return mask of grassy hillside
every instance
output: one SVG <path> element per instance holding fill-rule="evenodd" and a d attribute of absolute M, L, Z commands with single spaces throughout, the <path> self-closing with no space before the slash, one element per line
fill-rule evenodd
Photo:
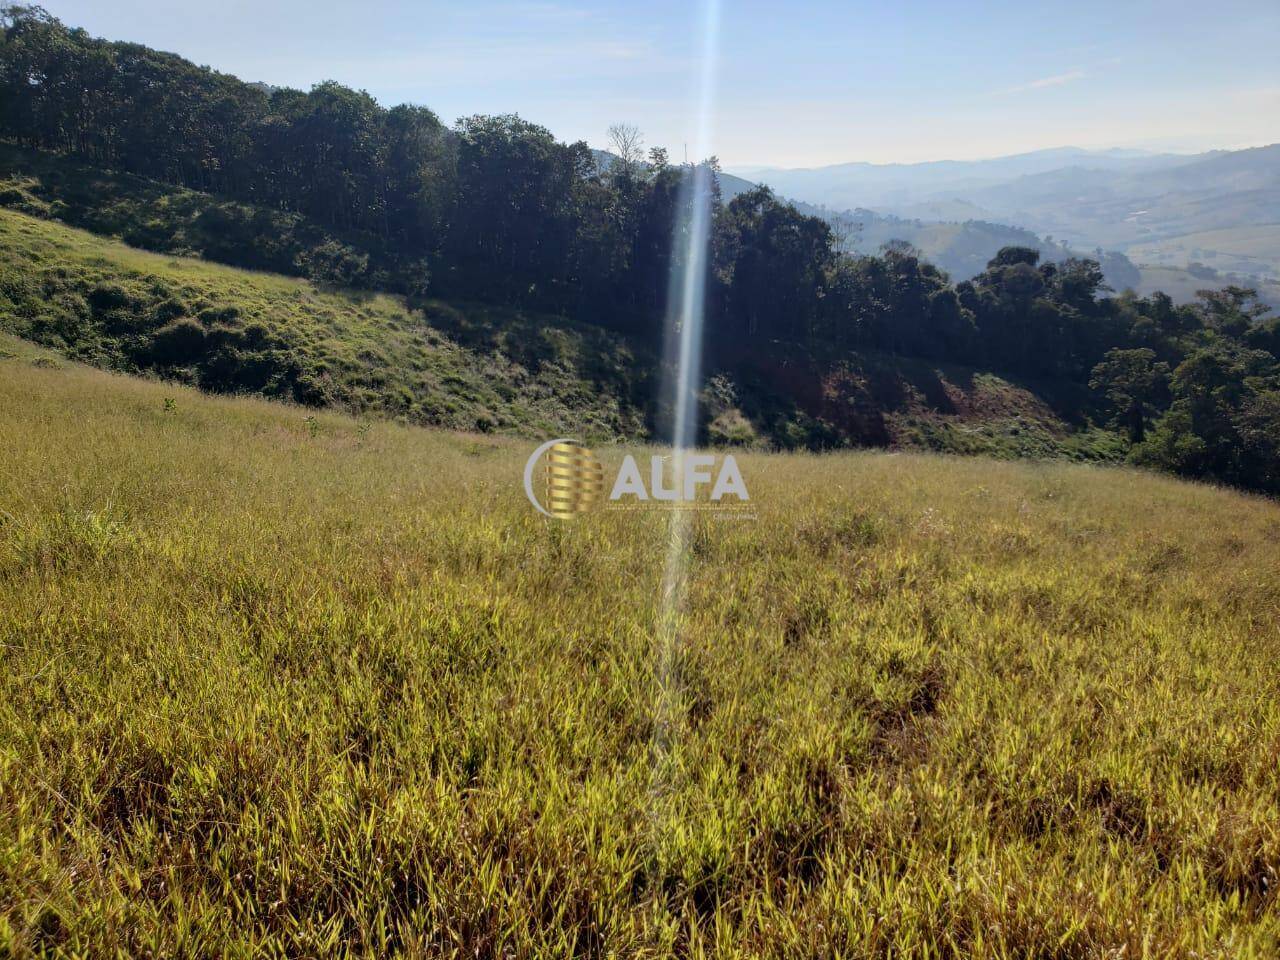
<path fill-rule="evenodd" d="M 496 307 L 430 301 L 411 311 L 400 297 L 323 289 L 303 280 L 230 268 L 197 260 L 156 255 L 9 210 L 0 210 L 0 328 L 92 363 L 114 369 L 149 372 L 221 392 L 257 392 L 313 406 L 339 406 L 351 411 L 472 430 L 583 435 L 593 437 L 644 436 L 652 361 L 638 360 L 630 346 L 600 329 Z"/>
<path fill-rule="evenodd" d="M 1280 224 L 1246 225 L 1198 232 L 1137 244 L 1129 248 L 1128 254 L 1136 260 L 1155 265 L 1184 265 L 1191 262 L 1203 263 L 1221 272 L 1236 272 L 1270 278 L 1273 282 L 1280 279 Z"/>
<path fill-rule="evenodd" d="M 1107 251 L 1101 258 L 1106 281 L 1116 292 L 1131 288 L 1142 297 L 1164 291 L 1178 304 L 1195 302 L 1199 290 L 1235 285 L 1255 288 L 1263 301 L 1280 310 L 1280 282 L 1265 277 L 1272 271 L 1259 252 L 1271 249 L 1280 233 L 1280 226 L 1247 226 L 1127 247 L 1124 256 Z M 982 221 L 933 222 L 886 217 L 859 211 L 861 227 L 854 245 L 858 252 L 873 253 L 890 240 L 905 240 L 920 249 L 925 258 L 946 270 L 955 279 L 966 279 L 979 273 L 1002 246 L 1021 245 L 1040 250 L 1045 259 L 1059 260 L 1069 256 L 1096 256 L 1044 241 L 1030 231 Z"/>
<path fill-rule="evenodd" d="M 675 641 L 656 628 L 667 528 L 662 515 L 597 512 L 565 524 L 536 517 L 518 487 L 527 443 L 357 420 L 127 378 L 48 358 L 23 341 L 4 341 L 0 380 L 0 953 L 15 956 L 678 956 L 1273 957 L 1280 948 L 1280 675 L 1280 508 L 1275 503 L 1125 470 L 879 454 L 740 457 L 759 519 L 730 523 L 696 515 Z"/>
<path fill-rule="evenodd" d="M 191 258 L 151 254 L 60 224 L 0 208 L 0 327 L 78 359 L 115 370 L 148 373 L 218 392 L 251 392 L 308 405 L 459 429 L 535 436 L 572 435 L 593 439 L 645 438 L 651 429 L 658 360 L 633 342 L 596 326 L 489 305 L 427 301 L 409 307 L 402 297 L 320 287 L 306 280 L 227 267 Z M 861 445 L 920 447 L 949 452 L 1115 460 L 1124 453 L 1114 434 L 1079 428 L 1080 395 L 1050 406 L 1036 392 L 1052 394 L 1052 385 L 1020 386 L 991 375 L 884 355 L 849 356 L 834 368 L 831 357 L 776 346 L 766 355 L 721 357 L 728 365 L 703 392 L 710 412 L 704 434 L 710 442 L 789 448 Z"/>
<path fill-rule="evenodd" d="M 1087 250 L 1097 245 L 1123 251 L 1134 261 L 1186 267 L 1192 261 L 1207 262 L 1221 270 L 1275 276 L 1280 267 L 1277 225 L 1280 220 L 1280 144 L 1183 158 L 1144 158 L 1122 161 L 1120 167 L 1101 166 L 1090 160 L 973 189 L 948 188 L 940 192 L 945 198 L 971 202 L 991 219 L 1017 223 Z"/>
<path fill-rule="evenodd" d="M 852 214 L 859 226 L 853 245 L 856 252 L 874 254 L 885 244 L 895 240 L 906 241 L 920 250 L 926 259 L 944 269 L 956 280 L 968 279 L 982 272 L 988 263 L 1003 246 L 1019 245 L 1041 250 L 1047 259 L 1059 259 L 1064 256 L 1064 251 L 1043 241 L 1033 233 L 1018 228 L 976 220 L 937 222 L 903 219 L 860 210 Z"/>
<path fill-rule="evenodd" d="M 1088 390 L 1065 383 L 1015 383 L 993 374 L 954 365 L 871 351 L 845 355 L 778 344 L 766 356 L 752 351 L 721 354 L 733 375 L 713 378 L 704 393 L 708 439 L 717 443 L 743 443 L 767 439 L 775 449 L 825 448 L 849 445 L 913 449 L 1004 458 L 1063 458 L 1098 461 L 1121 460 L 1126 454 L 1125 442 L 1115 432 L 1090 425 L 1085 413 L 1092 405 Z"/>
<path fill-rule="evenodd" d="M 1133 289 L 1141 296 L 1149 296 L 1158 291 L 1165 292 L 1176 302 L 1191 302 L 1196 298 L 1198 291 L 1205 289 L 1220 289 L 1230 285 L 1249 287 L 1256 289 L 1262 302 L 1270 305 L 1273 310 L 1280 310 L 1280 283 L 1217 273 L 1199 266 L 1193 268 L 1162 266 L 1144 266 L 1140 268 L 1141 282 Z"/>
<path fill-rule="evenodd" d="M 41 218 L 51 219 L 125 241 L 131 246 L 155 252 L 199 256 L 222 263 L 290 275 L 340 279 L 349 286 L 388 286 L 384 269 L 381 284 L 375 283 L 380 263 L 384 268 L 389 259 L 381 239 L 365 234 L 339 235 L 300 215 L 254 205 L 87 164 L 68 157 L 31 150 L 0 141 L 0 206 Z"/>

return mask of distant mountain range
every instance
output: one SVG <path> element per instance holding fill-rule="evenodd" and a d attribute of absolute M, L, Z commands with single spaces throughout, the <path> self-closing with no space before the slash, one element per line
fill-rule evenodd
<path fill-rule="evenodd" d="M 804 213 L 842 223 L 849 234 L 843 248 L 850 253 L 875 253 L 889 241 L 906 241 L 956 280 L 978 275 L 1000 248 L 1017 245 L 1038 249 L 1047 261 L 1086 255 L 1100 260 L 1108 284 L 1116 291 L 1132 289 L 1144 296 L 1161 289 L 1180 303 L 1194 299 L 1198 290 L 1236 284 L 1254 286 L 1264 300 L 1280 311 L 1280 145 L 1238 151 L 1216 151 L 1192 156 L 1124 150 L 1054 149 L 981 161 L 942 161 L 913 164 L 852 163 L 809 169 L 742 167 L 719 175 L 721 194 L 726 203 L 764 183 Z M 617 157 L 598 149 L 595 158 L 607 170 Z"/>
<path fill-rule="evenodd" d="M 1173 285 L 1188 290 L 1231 282 L 1254 283 L 1273 303 L 1280 300 L 1280 143 L 1266 147 L 1188 155 L 1121 150 L 1052 149 L 980 161 L 944 161 L 910 164 L 849 163 L 808 169 L 737 167 L 730 172 L 737 177 L 770 185 L 777 193 L 824 212 L 845 211 L 863 226 L 853 248 L 872 249 L 890 235 L 913 243 L 951 273 L 962 276 L 972 271 L 989 247 L 1004 240 L 1036 246 L 1051 255 L 1054 250 L 1112 251 L 1112 285 L 1145 288 L 1147 280 L 1130 275 L 1121 262 L 1125 257 L 1141 271 L 1158 268 L 1166 283 L 1190 267 L 1195 274 Z"/>
<path fill-rule="evenodd" d="M 938 194 L 944 196 L 1007 183 L 1015 179 L 1079 167 L 1125 171 L 1159 169 L 1197 159 L 1186 155 L 1145 153 L 1125 150 L 1094 151 L 1065 147 L 976 161 L 936 161 L 906 164 L 854 162 L 812 168 L 734 167 L 735 174 L 769 185 L 807 201 L 837 207 L 872 207 L 888 210 Z"/>

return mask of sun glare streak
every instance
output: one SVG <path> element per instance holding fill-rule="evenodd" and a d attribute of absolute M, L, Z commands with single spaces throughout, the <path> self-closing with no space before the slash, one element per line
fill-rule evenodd
<path fill-rule="evenodd" d="M 697 392 L 700 379 L 713 190 L 713 172 L 703 161 L 711 156 L 721 0 L 704 0 L 701 9 L 701 55 L 692 103 L 694 111 L 693 168 L 685 170 L 679 216 L 673 233 L 664 363 L 666 396 L 671 406 L 670 435 L 673 484 L 682 486 L 685 452 L 695 447 L 697 436 Z M 675 726 L 684 718 L 679 682 L 683 603 L 688 581 L 692 512 L 678 509 L 671 512 L 659 598 L 659 612 L 655 635 L 655 664 L 656 694 L 651 781 L 655 839 L 661 861 L 669 817 L 665 807 L 681 769 Z"/>

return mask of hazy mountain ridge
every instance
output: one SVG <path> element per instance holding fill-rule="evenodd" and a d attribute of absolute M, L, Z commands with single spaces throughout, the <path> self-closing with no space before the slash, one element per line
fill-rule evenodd
<path fill-rule="evenodd" d="M 982 220 L 1015 225 L 1076 249 L 1104 248 L 1137 255 L 1135 262 L 1174 268 L 1201 261 L 1219 271 L 1280 279 L 1280 144 L 1234 151 L 1214 151 L 1198 155 L 1138 154 L 1128 151 L 1049 150 L 982 161 L 941 161 L 919 164 L 846 164 L 808 169 L 734 168 L 737 174 L 756 177 L 784 195 L 837 210 L 861 207 L 911 220 L 957 221 Z M 1247 242 L 1234 232 L 1249 228 Z"/>
<path fill-rule="evenodd" d="M 930 198 L 952 192 L 997 185 L 1020 177 L 1033 176 L 1075 167 L 1104 170 L 1142 171 L 1164 169 L 1196 160 L 1194 155 L 1097 152 L 1067 147 L 975 161 L 940 160 L 917 163 L 881 163 L 855 162 L 811 168 L 734 167 L 734 173 L 765 182 L 782 192 L 789 192 L 808 201 L 843 207 L 861 206 L 886 207 L 917 195 Z"/>

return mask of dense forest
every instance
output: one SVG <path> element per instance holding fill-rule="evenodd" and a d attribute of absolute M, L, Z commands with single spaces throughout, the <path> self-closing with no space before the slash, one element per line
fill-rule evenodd
<path fill-rule="evenodd" d="M 0 10 L 0 137 L 29 148 L 74 156 L 97 166 L 242 201 L 245 209 L 290 214 L 312 225 L 308 241 L 281 254 L 276 218 L 249 213 L 216 224 L 224 239 L 217 257 L 232 263 L 304 275 L 323 283 L 534 308 L 597 324 L 655 344 L 661 337 L 673 251 L 691 172 L 657 147 L 644 153 L 637 132 L 619 127 L 613 162 L 603 163 L 585 143 L 559 143 L 550 131 L 515 116 L 469 116 L 448 127 L 427 107 L 383 107 L 367 94 L 327 81 L 306 92 L 248 83 L 141 45 L 103 41 L 65 26 L 36 6 Z M 1035 249 L 1006 247 L 977 276 L 955 282 L 904 243 L 889 243 L 875 257 L 843 254 L 831 226 L 760 188 L 715 205 L 709 280 L 708 351 L 713 359 L 798 344 L 830 357 L 868 350 L 998 371 L 1012 377 L 1088 385 L 1096 398 L 1096 415 L 1127 435 L 1134 461 L 1270 492 L 1280 492 L 1280 325 L 1245 288 L 1204 293 L 1197 304 L 1176 307 L 1167 296 L 1110 295 L 1098 262 L 1087 258 L 1044 263 Z"/>

